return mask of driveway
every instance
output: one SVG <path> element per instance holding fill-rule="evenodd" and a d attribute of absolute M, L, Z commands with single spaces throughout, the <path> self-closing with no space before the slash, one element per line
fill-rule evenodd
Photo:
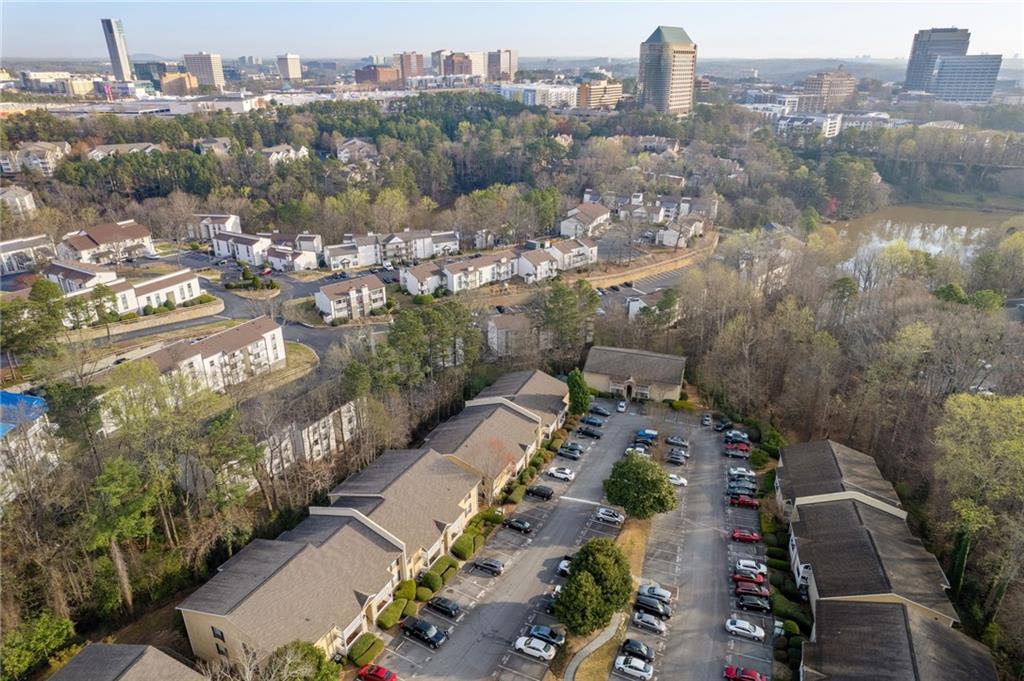
<path fill-rule="evenodd" d="M 504 528 L 499 529 L 477 557 L 495 557 L 505 562 L 504 574 L 494 579 L 466 565 L 441 593 L 459 602 L 465 611 L 461 621 L 449 623 L 452 628 L 451 639 L 436 652 L 400 636 L 392 640 L 378 662 L 398 673 L 400 677 L 437 680 L 460 679 L 501 679 L 509 681 L 541 681 L 548 665 L 513 651 L 513 642 L 533 624 L 553 624 L 554 618 L 540 610 L 538 599 L 565 580 L 555 575 L 558 563 L 592 537 L 617 537 L 617 528 L 593 521 L 594 512 L 603 499 L 602 483 L 624 451 L 635 430 L 645 427 L 648 421 L 640 414 L 615 414 L 606 421 L 605 436 L 600 441 L 580 440 L 587 450 L 579 462 L 557 458 L 552 465 L 567 466 L 578 473 L 573 483 L 563 483 L 542 475 L 537 481 L 555 489 L 555 498 L 545 502 L 527 498 L 512 515 L 526 519 L 536 528 L 529 537 Z M 604 400 L 598 402 L 614 412 L 614 403 Z"/>

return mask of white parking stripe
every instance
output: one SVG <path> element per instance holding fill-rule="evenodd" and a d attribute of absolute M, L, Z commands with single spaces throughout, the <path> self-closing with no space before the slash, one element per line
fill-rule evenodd
<path fill-rule="evenodd" d="M 575 502 L 596 506 L 600 506 L 603 505 L 599 502 L 585 499 L 563 496 L 559 500 Z"/>
<path fill-rule="evenodd" d="M 523 673 L 522 672 L 499 664 L 497 667 L 518 676 L 528 679 L 532 681 L 541 681 L 541 679 L 536 678 Z"/>

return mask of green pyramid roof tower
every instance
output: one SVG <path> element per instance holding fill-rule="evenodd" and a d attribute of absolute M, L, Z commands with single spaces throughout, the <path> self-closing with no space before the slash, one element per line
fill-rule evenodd
<path fill-rule="evenodd" d="M 692 44 L 694 44 L 684 29 L 679 27 L 663 26 L 659 26 L 649 37 L 645 42 L 650 43 Z"/>

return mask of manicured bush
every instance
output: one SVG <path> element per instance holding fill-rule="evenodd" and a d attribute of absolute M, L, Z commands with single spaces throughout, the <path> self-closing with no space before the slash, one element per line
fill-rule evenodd
<path fill-rule="evenodd" d="M 397 624 L 408 601 L 404 598 L 396 599 L 382 610 L 378 616 L 376 622 L 377 626 L 384 630 L 388 630 Z"/>
<path fill-rule="evenodd" d="M 788 656 L 785 650 L 779 650 L 777 649 L 773 651 L 773 656 L 775 660 L 784 663 L 788 662 Z"/>
<path fill-rule="evenodd" d="M 788 648 L 788 637 L 784 636 L 779 636 L 773 643 L 773 648 L 777 650 L 784 650 Z"/>
<path fill-rule="evenodd" d="M 451 553 L 461 560 L 468 560 L 475 553 L 473 538 L 470 534 L 462 534 L 453 544 L 451 548 Z"/>
<path fill-rule="evenodd" d="M 545 464 L 552 462 L 555 456 L 555 452 L 548 450 L 544 450 L 542 454 L 543 460 Z"/>
<path fill-rule="evenodd" d="M 803 644 L 806 639 L 801 635 L 797 634 L 789 637 L 789 648 L 801 649 Z"/>
<path fill-rule="evenodd" d="M 526 490 L 526 485 L 520 484 L 514 487 L 507 497 L 507 503 L 514 504 L 522 503 Z"/>
<path fill-rule="evenodd" d="M 140 316 L 135 312 L 128 312 L 120 315 L 120 321 L 126 321 L 136 319 Z"/>
<path fill-rule="evenodd" d="M 417 615 L 419 610 L 419 604 L 413 600 L 408 600 L 406 604 L 402 611 L 402 617 L 408 617 Z"/>
<path fill-rule="evenodd" d="M 394 596 L 397 599 L 402 598 L 400 599 L 410 600 L 415 597 L 416 589 L 416 585 L 414 580 L 402 580 L 399 584 L 395 591 Z"/>
<path fill-rule="evenodd" d="M 361 667 L 372 662 L 383 650 L 385 646 L 384 642 L 371 634 L 367 633 L 361 636 L 357 643 L 365 636 L 370 636 L 372 640 L 367 648 L 359 655 L 353 655 L 350 650 L 349 658 L 356 667 Z"/>
<path fill-rule="evenodd" d="M 378 638 L 371 633 L 368 632 L 361 635 L 357 639 L 350 647 L 348 653 L 350 657 L 357 657 L 363 654 L 371 648 L 374 640 Z"/>
<path fill-rule="evenodd" d="M 161 306 L 154 309 L 153 312 L 154 315 L 159 315 L 167 313 L 171 311 L 165 307 Z"/>
<path fill-rule="evenodd" d="M 496 509 L 491 508 L 483 511 L 478 515 L 483 518 L 484 522 L 493 525 L 497 525 L 502 523 L 504 519 L 504 515 Z"/>
<path fill-rule="evenodd" d="M 769 570 L 768 580 L 771 585 L 777 589 L 781 589 L 785 581 L 785 575 L 779 571 L 775 570 Z"/>
<path fill-rule="evenodd" d="M 387 310 L 383 308 L 373 308 L 370 313 L 371 316 L 382 316 L 388 314 Z"/>
<path fill-rule="evenodd" d="M 772 533 L 762 535 L 762 540 L 765 545 L 769 548 L 778 548 L 778 541 L 776 535 Z"/>
<path fill-rule="evenodd" d="M 767 566 L 781 571 L 790 569 L 789 563 L 786 561 L 773 558 L 766 558 L 766 564 Z"/>
<path fill-rule="evenodd" d="M 331 326 L 335 327 L 347 324 L 350 321 L 346 318 L 337 318 L 331 321 Z"/>
<path fill-rule="evenodd" d="M 538 453 L 533 456 L 530 461 L 530 466 L 535 469 L 539 469 L 544 463 L 544 458 L 542 454 Z"/>
<path fill-rule="evenodd" d="M 436 573 L 427 571 L 420 578 L 420 584 L 435 593 L 441 589 L 443 585 L 440 575 Z"/>
<path fill-rule="evenodd" d="M 771 514 L 762 509 L 759 511 L 761 534 L 766 535 L 778 531 L 779 525 L 775 517 Z"/>
<path fill-rule="evenodd" d="M 445 569 L 441 574 L 441 579 L 443 584 L 446 585 L 457 575 L 458 571 L 458 567 L 452 566 Z M 476 537 L 482 539 L 478 534 Z"/>
<path fill-rule="evenodd" d="M 799 605 L 791 601 L 782 594 L 778 593 L 773 593 L 770 598 L 772 607 L 772 612 L 776 615 L 784 619 L 789 619 L 797 623 L 803 632 L 809 633 L 811 629 L 811 622 L 810 618 Z"/>
<path fill-rule="evenodd" d="M 787 635 L 792 635 L 799 634 L 800 630 L 796 622 L 789 620 L 785 620 L 783 623 L 783 629 Z"/>
<path fill-rule="evenodd" d="M 431 589 L 425 586 L 417 586 L 415 592 L 415 600 L 421 602 L 426 601 L 433 597 L 434 593 Z"/>
<path fill-rule="evenodd" d="M 780 560 L 788 560 L 788 554 L 786 550 L 779 547 L 771 546 L 766 549 L 766 553 L 768 558 L 772 558 Z"/>
<path fill-rule="evenodd" d="M 154 311 L 154 309 L 152 305 L 146 304 L 142 309 L 142 314 L 145 316 L 152 315 Z"/>
<path fill-rule="evenodd" d="M 430 294 L 417 294 L 412 297 L 412 302 L 417 305 L 421 305 L 428 304 L 434 302 L 434 297 Z"/>
<path fill-rule="evenodd" d="M 557 452 L 560 447 L 564 444 L 564 439 L 556 438 L 551 440 L 547 448 L 549 450 L 553 452 Z"/>
<path fill-rule="evenodd" d="M 163 306 L 164 307 L 168 310 L 172 310 L 176 309 L 176 305 L 174 301 L 170 299 L 168 299 L 164 301 Z"/>

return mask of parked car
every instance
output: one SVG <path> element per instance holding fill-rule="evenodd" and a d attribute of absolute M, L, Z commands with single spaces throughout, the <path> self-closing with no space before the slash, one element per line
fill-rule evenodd
<path fill-rule="evenodd" d="M 632 619 L 632 623 L 634 627 L 659 634 L 664 634 L 666 630 L 665 624 L 657 617 L 651 614 L 644 612 L 635 612 Z"/>
<path fill-rule="evenodd" d="M 713 426 L 713 430 L 716 432 L 721 432 L 725 431 L 728 426 L 727 425 L 720 422 L 721 423 L 718 423 Z"/>
<path fill-rule="evenodd" d="M 647 645 L 641 641 L 636 639 L 625 639 L 620 648 L 620 652 L 625 655 L 632 657 L 639 658 L 647 662 L 652 662 L 655 658 L 655 651 Z"/>
<path fill-rule="evenodd" d="M 749 570 L 763 575 L 767 575 L 768 571 L 765 564 L 752 559 L 738 559 L 734 566 L 734 570 Z"/>
<path fill-rule="evenodd" d="M 586 426 L 578 428 L 577 433 L 583 436 L 595 439 L 599 439 L 603 436 L 603 432 L 594 427 Z"/>
<path fill-rule="evenodd" d="M 573 460 L 580 460 L 582 453 L 580 450 L 568 448 L 563 446 L 557 450 L 557 455 L 561 457 L 566 458 Z"/>
<path fill-rule="evenodd" d="M 759 508 L 759 500 L 749 496 L 740 494 L 740 495 L 729 496 L 729 505 L 732 506 L 750 508 Z"/>
<path fill-rule="evenodd" d="M 726 431 L 725 436 L 729 438 L 733 438 L 739 440 L 748 440 L 749 438 L 748 433 L 738 430 L 733 429 Z"/>
<path fill-rule="evenodd" d="M 633 287 L 633 282 L 631 281 L 624 281 L 622 284 L 622 286 L 627 287 Z"/>
<path fill-rule="evenodd" d="M 634 454 L 645 457 L 650 457 L 649 453 L 646 446 L 642 445 L 636 445 L 627 448 L 624 452 L 624 456 L 627 456 L 631 454 Z"/>
<path fill-rule="evenodd" d="M 744 476 L 754 478 L 755 476 L 754 472 L 748 468 L 744 467 L 729 467 L 729 476 Z"/>
<path fill-rule="evenodd" d="M 624 401 L 620 401 L 617 406 L 616 409 L 617 412 L 622 413 L 626 412 L 627 408 L 627 403 Z"/>
<path fill-rule="evenodd" d="M 372 664 L 362 666 L 357 673 L 357 681 L 397 681 L 398 678 L 396 674 L 384 667 Z"/>
<path fill-rule="evenodd" d="M 686 458 L 678 455 L 670 455 L 666 458 L 666 462 L 675 465 L 686 465 Z"/>
<path fill-rule="evenodd" d="M 669 455 L 674 455 L 679 456 L 685 458 L 690 458 L 690 453 L 686 449 L 680 448 L 671 448 L 669 451 Z"/>
<path fill-rule="evenodd" d="M 503 564 L 500 560 L 493 558 L 478 558 L 473 562 L 474 567 L 495 576 L 502 575 L 504 567 Z"/>
<path fill-rule="evenodd" d="M 546 472 L 548 476 L 558 480 L 569 482 L 573 481 L 575 477 L 575 472 L 566 467 L 557 466 L 549 468 Z"/>
<path fill-rule="evenodd" d="M 770 595 L 770 591 L 768 587 L 747 582 L 737 582 L 734 587 L 734 593 L 739 596 L 742 595 L 750 595 L 764 598 L 768 598 Z"/>
<path fill-rule="evenodd" d="M 439 629 L 427 620 L 416 617 L 408 617 L 401 623 L 401 628 L 405 636 L 418 639 L 430 647 L 436 649 L 445 643 L 448 639 L 448 633 Z"/>
<path fill-rule="evenodd" d="M 726 492 L 729 496 L 738 495 L 743 495 L 752 496 L 756 494 L 756 485 L 749 484 L 745 484 L 741 482 L 731 482 L 727 485 Z"/>
<path fill-rule="evenodd" d="M 453 600 L 445 597 L 436 596 L 427 601 L 428 608 L 448 617 L 452 619 L 457 619 L 461 612 L 460 606 Z"/>
<path fill-rule="evenodd" d="M 737 636 L 756 641 L 763 642 L 765 638 L 765 633 L 764 629 L 746 620 L 732 618 L 727 620 L 725 624 L 725 628 L 728 633 L 733 636 Z"/>
<path fill-rule="evenodd" d="M 730 681 L 769 681 L 767 676 L 755 670 L 730 665 L 725 668 L 722 676 Z"/>
<path fill-rule="evenodd" d="M 589 413 L 594 414 L 598 416 L 605 417 L 611 416 L 611 412 L 607 409 L 599 405 L 592 405 L 589 410 Z"/>
<path fill-rule="evenodd" d="M 552 594 L 544 594 L 539 599 L 537 608 L 548 614 L 554 614 L 555 603 L 556 597 Z"/>
<path fill-rule="evenodd" d="M 576 442 L 566 442 L 561 446 L 568 449 L 573 449 L 577 451 L 583 451 L 583 447 L 580 443 Z"/>
<path fill-rule="evenodd" d="M 745 452 L 741 450 L 737 449 L 729 449 L 727 448 L 723 450 L 723 454 L 728 457 L 735 458 L 749 459 L 751 455 L 750 452 Z"/>
<path fill-rule="evenodd" d="M 565 642 L 565 635 L 560 630 L 544 625 L 534 625 L 529 629 L 528 636 L 545 642 L 555 646 L 562 646 Z"/>
<path fill-rule="evenodd" d="M 638 595 L 635 600 L 634 605 L 635 609 L 655 616 L 662 620 L 670 619 L 672 615 L 672 611 L 671 607 L 654 598 L 648 596 Z"/>
<path fill-rule="evenodd" d="M 634 446 L 639 446 L 652 447 L 655 442 L 652 438 L 636 437 L 633 442 Z"/>
<path fill-rule="evenodd" d="M 737 598 L 737 607 L 743 610 L 767 613 L 771 611 L 771 607 L 770 603 L 767 599 L 754 596 L 743 595 Z"/>
<path fill-rule="evenodd" d="M 598 427 L 603 427 L 604 421 L 601 419 L 594 416 L 586 416 L 581 419 L 580 422 L 590 426 Z"/>
<path fill-rule="evenodd" d="M 673 446 L 688 448 L 689 444 L 687 440 L 680 436 L 671 436 L 666 439 L 666 444 Z"/>
<path fill-rule="evenodd" d="M 550 500 L 553 496 L 554 492 L 552 488 L 542 485 L 531 485 L 526 489 L 526 494 L 543 500 Z"/>
<path fill-rule="evenodd" d="M 745 452 L 749 452 L 751 449 L 749 444 L 741 442 L 731 442 L 733 443 L 726 442 L 726 449 L 733 449 Z"/>
<path fill-rule="evenodd" d="M 656 440 L 659 434 L 658 430 L 648 429 L 642 429 L 636 432 L 636 436 L 641 437 L 648 438 L 654 440 Z"/>
<path fill-rule="evenodd" d="M 642 585 L 638 590 L 638 595 L 646 596 L 657 600 L 667 605 L 671 604 L 672 597 L 670 592 L 656 583 L 650 583 L 652 584 Z"/>
<path fill-rule="evenodd" d="M 568 577 L 570 573 L 571 567 L 571 560 L 563 559 L 557 567 L 556 571 L 559 576 Z"/>
<path fill-rule="evenodd" d="M 710 426 L 712 423 L 712 417 L 710 413 L 705 413 L 701 419 L 701 426 Z"/>
<path fill-rule="evenodd" d="M 748 543 L 755 543 L 761 541 L 761 535 L 756 531 L 750 528 L 737 527 L 732 529 L 731 537 L 733 541 Z"/>
<path fill-rule="evenodd" d="M 621 290 L 619 286 L 617 285 L 612 285 L 608 287 L 608 289 L 615 292 L 619 292 Z"/>
<path fill-rule="evenodd" d="M 554 657 L 556 652 L 554 646 L 546 642 L 536 638 L 524 636 L 518 638 L 515 642 L 514 649 L 528 656 L 545 661 L 550 661 Z"/>
<path fill-rule="evenodd" d="M 594 518 L 598 521 L 616 525 L 621 525 L 625 519 L 624 515 L 612 509 L 604 507 L 600 507 L 595 513 Z"/>
<path fill-rule="evenodd" d="M 641 659 L 625 655 L 615 657 L 614 667 L 615 671 L 624 676 L 645 681 L 650 680 L 653 676 L 653 667 L 648 663 Z"/>
<path fill-rule="evenodd" d="M 512 517 L 514 518 L 509 518 L 503 521 L 503 525 L 508 528 L 523 534 L 530 534 L 534 530 L 529 522 L 520 518 Z"/>
<path fill-rule="evenodd" d="M 685 487 L 688 483 L 687 479 L 683 477 L 676 474 L 668 474 L 669 483 L 675 486 L 680 486 Z"/>
<path fill-rule="evenodd" d="M 738 570 L 733 573 L 733 582 L 746 582 L 761 585 L 765 582 L 765 576 L 753 571 L 747 570 Z"/>

